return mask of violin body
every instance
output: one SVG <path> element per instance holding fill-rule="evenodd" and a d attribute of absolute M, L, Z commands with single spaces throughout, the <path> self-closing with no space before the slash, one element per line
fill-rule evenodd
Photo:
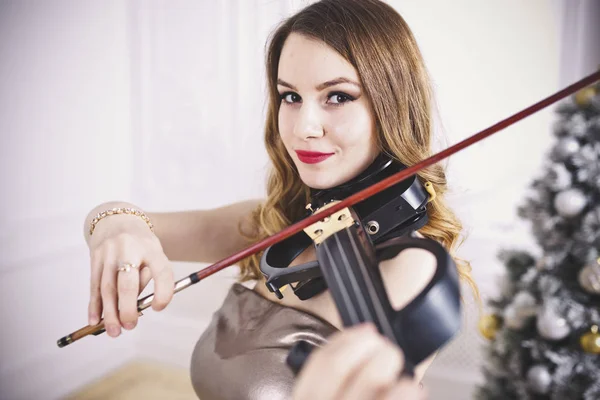
<path fill-rule="evenodd" d="M 317 255 L 323 274 L 345 327 L 372 321 L 381 334 L 385 336 L 398 345 L 404 351 L 406 368 L 408 371 L 439 349 L 459 331 L 461 320 L 461 313 L 458 277 L 456 268 L 451 258 L 440 245 L 431 240 L 412 237 L 401 237 L 393 239 L 375 249 L 368 241 L 363 229 L 358 225 L 337 233 L 317 247 Z M 394 257 L 404 249 L 419 248 L 427 250 L 434 254 L 437 260 L 436 271 L 433 278 L 423 291 L 405 307 L 399 310 L 393 309 L 380 272 L 379 263 Z"/>

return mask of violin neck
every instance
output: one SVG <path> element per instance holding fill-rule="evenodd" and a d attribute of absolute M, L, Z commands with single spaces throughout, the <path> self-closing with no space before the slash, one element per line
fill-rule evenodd
<path fill-rule="evenodd" d="M 372 321 L 381 333 L 397 344 L 397 338 L 392 325 L 394 311 L 389 301 L 379 268 L 374 246 L 370 242 L 366 232 L 359 225 L 355 224 L 332 235 L 316 247 L 317 257 L 321 267 L 320 269 L 338 309 L 343 323 L 346 327 Z"/>

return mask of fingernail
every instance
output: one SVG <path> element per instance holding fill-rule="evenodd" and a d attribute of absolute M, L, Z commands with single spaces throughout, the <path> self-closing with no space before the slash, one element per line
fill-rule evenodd
<path fill-rule="evenodd" d="M 135 326 L 135 324 L 131 322 L 126 322 L 128 323 L 124 323 L 124 328 L 128 330 L 130 330 L 134 328 Z"/>
<path fill-rule="evenodd" d="M 90 316 L 89 317 L 89 322 L 88 320 L 89 325 L 97 325 L 99 321 L 99 319 L 96 315 L 92 315 Z"/>
<path fill-rule="evenodd" d="M 111 325 L 107 327 L 107 331 L 110 336 L 115 337 L 119 335 L 120 334 L 120 330 L 119 327 L 112 325 Z"/>

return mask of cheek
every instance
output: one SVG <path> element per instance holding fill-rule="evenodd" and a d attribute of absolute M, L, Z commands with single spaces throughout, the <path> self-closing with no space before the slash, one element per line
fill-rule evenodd
<path fill-rule="evenodd" d="M 362 107 L 349 108 L 342 113 L 337 114 L 332 120 L 330 126 L 338 144 L 342 147 L 350 148 L 359 147 L 364 150 L 366 146 L 370 146 L 370 142 L 374 142 L 374 128 L 373 119 L 369 111 Z"/>
<path fill-rule="evenodd" d="M 279 108 L 278 117 L 278 121 L 279 133 L 281 137 L 286 145 L 292 133 L 293 129 L 293 124 L 292 113 L 283 106 Z"/>

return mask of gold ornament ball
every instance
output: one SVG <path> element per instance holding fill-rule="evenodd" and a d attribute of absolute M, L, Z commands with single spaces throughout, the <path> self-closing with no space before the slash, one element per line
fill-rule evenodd
<path fill-rule="evenodd" d="M 485 316 L 484 316 L 479 320 L 478 327 L 480 332 L 486 339 L 490 340 L 494 340 L 498 330 L 501 328 L 502 322 L 499 316 L 495 314 L 490 314 Z"/>
<path fill-rule="evenodd" d="M 584 334 L 580 338 L 580 344 L 583 350 L 588 353 L 595 354 L 600 354 L 600 336 L 599 329 L 597 325 L 593 325 L 590 329 L 590 331 Z"/>
<path fill-rule="evenodd" d="M 595 96 L 596 92 L 596 91 L 595 87 L 591 86 L 580 90 L 575 94 L 574 99 L 575 97 L 575 102 L 580 106 L 586 106 L 589 104 L 591 99 Z"/>

